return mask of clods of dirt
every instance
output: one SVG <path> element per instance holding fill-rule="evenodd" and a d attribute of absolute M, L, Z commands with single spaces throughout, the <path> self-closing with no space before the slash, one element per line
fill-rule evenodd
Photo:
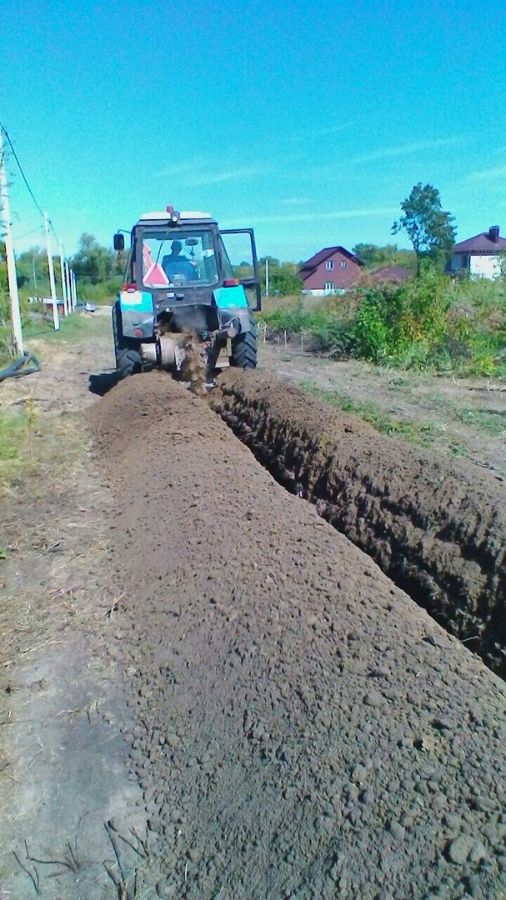
<path fill-rule="evenodd" d="M 498 896 L 506 887 L 504 864 L 504 685 L 392 583 L 374 562 L 320 517 L 314 507 L 283 490 L 206 404 L 160 373 L 128 378 L 89 411 L 96 449 L 117 502 L 108 526 L 113 542 L 111 571 L 123 600 L 116 616 L 118 655 L 136 722 L 129 735 L 131 764 L 141 782 L 152 835 L 164 874 L 157 885 L 159 896 L 202 898 L 318 898 L 351 897 Z M 314 434 L 316 453 L 323 435 Z"/>
<path fill-rule="evenodd" d="M 440 456 L 382 436 L 358 417 L 343 414 L 277 378 L 231 370 L 219 378 L 219 390 L 211 397 L 215 410 L 283 486 L 315 503 L 320 514 L 375 560 L 392 579 L 452 633 L 481 655 L 489 666 L 500 674 L 506 675 L 506 487 L 470 465 L 447 461 Z"/>

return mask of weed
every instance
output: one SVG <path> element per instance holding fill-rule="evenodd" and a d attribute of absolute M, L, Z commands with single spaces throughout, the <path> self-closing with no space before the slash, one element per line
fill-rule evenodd
<path fill-rule="evenodd" d="M 307 392 L 337 407 L 342 411 L 354 413 L 372 425 L 377 431 L 388 436 L 400 437 L 419 446 L 428 447 L 432 445 L 439 430 L 435 423 L 421 423 L 406 419 L 394 418 L 386 414 L 373 401 L 357 401 L 345 394 L 335 391 L 329 391 L 318 388 L 311 382 L 305 382 L 301 385 Z"/>
<path fill-rule="evenodd" d="M 504 279 L 493 282 L 475 281 L 455 282 L 428 267 L 419 278 L 410 280 L 401 285 L 362 285 L 348 292 L 344 298 L 330 298 L 310 307 L 307 301 L 299 300 L 262 313 L 260 318 L 267 326 L 272 337 L 287 334 L 287 340 L 298 334 L 308 335 L 311 340 L 304 339 L 305 345 L 334 357 L 355 357 L 378 364 L 414 370 L 430 370 L 436 373 L 449 373 L 461 376 L 506 376 L 506 283 Z"/>

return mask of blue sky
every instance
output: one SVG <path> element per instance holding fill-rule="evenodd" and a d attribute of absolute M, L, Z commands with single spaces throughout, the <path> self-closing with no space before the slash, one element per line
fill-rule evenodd
<path fill-rule="evenodd" d="M 130 228 L 142 211 L 175 206 L 210 210 L 224 226 L 254 226 L 260 253 L 299 260 L 330 244 L 406 242 L 389 234 L 400 204 L 417 181 L 430 182 L 440 189 L 443 205 L 456 216 L 459 240 L 499 223 L 506 235 L 506 3 L 502 0 L 479 4 L 472 0 L 358 0 L 352 5 L 323 0 L 319 3 L 273 0 L 151 3 L 133 2 L 30 2 L 29 7 L 3 0 L 0 28 L 0 118 L 8 130 L 35 193 L 71 253 L 84 230 L 108 245 L 116 227 Z M 18 250 L 40 241 L 38 234 L 25 234 L 39 224 L 38 216 L 12 164 L 11 204 Z"/>

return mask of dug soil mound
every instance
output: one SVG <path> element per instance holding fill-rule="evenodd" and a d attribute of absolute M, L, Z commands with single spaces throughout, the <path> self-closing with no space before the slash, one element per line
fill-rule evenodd
<path fill-rule="evenodd" d="M 279 486 L 204 402 L 159 373 L 129 378 L 96 404 L 90 415 L 98 455 L 117 500 L 111 520 L 112 572 L 118 584 L 117 626 L 122 642 L 122 664 L 137 724 L 129 734 L 131 767 L 142 783 L 151 826 L 165 875 L 158 887 L 159 896 L 245 900 L 271 898 L 498 896 L 506 886 L 504 791 L 505 760 L 501 729 L 505 697 L 504 686 L 489 670 L 400 591 L 366 555 L 319 517 L 315 508 Z"/>
<path fill-rule="evenodd" d="M 383 436 L 355 416 L 345 415 L 279 379 L 231 370 L 220 377 L 219 390 L 212 399 L 214 408 L 283 486 L 315 503 L 320 514 L 375 560 L 385 573 L 451 632 L 481 656 L 493 670 L 506 676 L 506 490 L 504 485 L 470 465 L 452 461 Z"/>

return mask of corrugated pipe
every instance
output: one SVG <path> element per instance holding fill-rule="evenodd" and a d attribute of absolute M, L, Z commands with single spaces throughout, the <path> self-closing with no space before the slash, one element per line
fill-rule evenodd
<path fill-rule="evenodd" d="M 15 378 L 41 371 L 41 364 L 38 358 L 32 353 L 25 351 L 22 356 L 15 360 L 8 366 L 0 370 L 0 382 L 8 378 L 13 377 Z"/>

